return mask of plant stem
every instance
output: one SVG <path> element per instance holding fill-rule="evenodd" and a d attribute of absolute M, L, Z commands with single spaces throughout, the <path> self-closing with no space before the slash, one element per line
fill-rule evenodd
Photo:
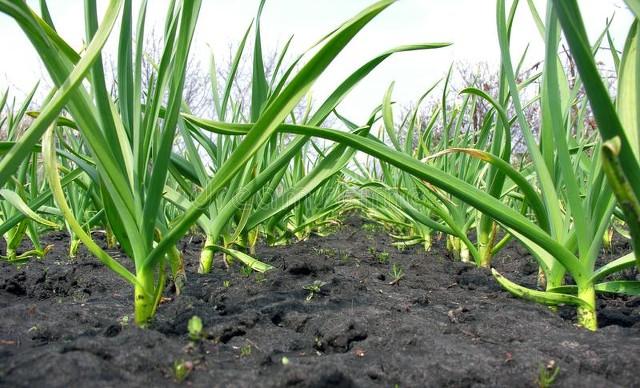
<path fill-rule="evenodd" d="M 432 244 L 432 239 L 430 234 L 426 234 L 424 240 L 424 250 L 428 252 L 431 248 Z"/>
<path fill-rule="evenodd" d="M 70 242 L 69 249 L 69 257 L 74 258 L 75 258 L 81 242 L 80 240 L 76 238 L 72 238 Z"/>
<path fill-rule="evenodd" d="M 587 303 L 588 306 L 579 306 L 577 310 L 577 315 L 578 323 L 585 328 L 589 330 L 593 331 L 597 330 L 597 322 L 595 296 L 595 289 L 591 283 L 588 287 L 580 287 L 578 291 L 578 297 Z"/>
<path fill-rule="evenodd" d="M 493 257 L 493 251 L 496 245 L 497 229 L 496 224 L 492 222 L 490 225 L 490 233 L 485 230 L 481 230 L 479 235 L 478 242 L 479 259 L 478 266 L 485 268 L 489 268 Z"/>
<path fill-rule="evenodd" d="M 207 235 L 200 257 L 200 263 L 199 267 L 198 272 L 202 274 L 210 273 L 212 267 L 214 255 L 214 246 L 215 242 L 213 236 Z"/>
<path fill-rule="evenodd" d="M 470 256 L 470 252 L 468 248 L 463 244 L 461 243 L 459 248 L 460 256 L 461 261 L 467 263 L 471 262 Z"/>
<path fill-rule="evenodd" d="M 145 326 L 153 315 L 154 307 L 154 302 L 152 295 L 147 294 L 147 290 L 154 290 L 154 275 L 152 270 L 142 270 L 137 272 L 136 277 L 138 281 L 134 290 L 134 307 L 135 321 L 138 326 Z"/>
<path fill-rule="evenodd" d="M 184 263 L 184 259 L 182 253 L 174 246 L 169 249 L 167 253 L 168 258 L 174 283 L 176 290 L 176 294 L 179 295 L 182 289 L 186 283 L 186 273 Z"/>
<path fill-rule="evenodd" d="M 540 265 L 538 268 L 537 282 L 537 286 L 542 289 L 547 289 L 547 278 L 545 273 L 542 267 Z"/>
<path fill-rule="evenodd" d="M 15 261 L 17 257 L 17 252 L 15 248 L 7 247 L 6 252 L 6 256 L 8 261 Z"/>
<path fill-rule="evenodd" d="M 247 240 L 248 240 L 249 253 L 252 257 L 256 255 L 256 246 L 259 235 L 258 231 L 254 229 L 255 230 L 249 231 Z"/>
<path fill-rule="evenodd" d="M 112 249 L 116 248 L 117 244 L 117 240 L 115 235 L 109 225 L 105 228 L 105 236 L 107 247 L 108 249 Z"/>

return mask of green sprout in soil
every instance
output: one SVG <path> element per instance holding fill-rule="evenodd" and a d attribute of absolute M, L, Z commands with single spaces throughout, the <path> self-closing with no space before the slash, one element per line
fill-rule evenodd
<path fill-rule="evenodd" d="M 246 344 L 240 348 L 240 356 L 242 357 L 246 357 L 250 356 L 252 352 L 252 348 L 250 344 Z"/>
<path fill-rule="evenodd" d="M 248 277 L 253 273 L 253 269 L 249 266 L 243 266 L 242 268 L 241 266 L 240 272 L 243 276 Z"/>
<path fill-rule="evenodd" d="M 380 252 L 377 256 L 377 261 L 382 264 L 387 264 L 389 260 L 390 255 L 388 252 L 384 251 L 385 252 Z"/>
<path fill-rule="evenodd" d="M 223 282 L 223 286 L 224 288 L 228 288 L 232 285 L 231 284 L 230 280 L 224 280 Z"/>
<path fill-rule="evenodd" d="M 177 382 L 183 382 L 189 375 L 192 371 L 194 367 L 193 362 L 181 360 L 174 362 L 172 370 L 174 377 Z"/>
<path fill-rule="evenodd" d="M 378 231 L 379 229 L 378 225 L 371 223 L 364 223 L 362 226 L 362 230 L 367 233 L 370 234 L 372 234 Z"/>
<path fill-rule="evenodd" d="M 319 255 L 324 256 L 328 258 L 332 258 L 336 257 L 337 253 L 337 251 L 335 249 L 331 248 L 314 248 L 314 251 Z"/>
<path fill-rule="evenodd" d="M 188 331 L 189 339 L 193 341 L 197 341 L 203 338 L 203 325 L 202 321 L 199 317 L 194 315 L 188 322 Z"/>
<path fill-rule="evenodd" d="M 389 273 L 390 273 L 392 280 L 389 284 L 392 285 L 398 285 L 400 281 L 405 275 L 404 271 L 401 266 L 396 263 L 393 263 Z"/>
<path fill-rule="evenodd" d="M 541 365 L 540 368 L 537 380 L 538 387 L 543 388 L 550 388 L 553 384 L 559 373 L 560 369 L 556 364 L 554 360 L 550 360 L 546 365 Z"/>
<path fill-rule="evenodd" d="M 321 288 L 328 283 L 321 281 L 317 280 L 312 283 L 304 286 L 303 289 L 309 291 L 309 293 L 306 298 L 306 302 L 312 300 L 315 296 L 321 292 Z"/>
<path fill-rule="evenodd" d="M 122 327 L 124 327 L 128 326 L 129 322 L 129 317 L 127 314 L 119 319 L 119 322 Z"/>

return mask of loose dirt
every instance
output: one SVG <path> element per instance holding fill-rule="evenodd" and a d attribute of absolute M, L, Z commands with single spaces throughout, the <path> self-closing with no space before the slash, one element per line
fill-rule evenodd
<path fill-rule="evenodd" d="M 66 255 L 68 240 L 64 234 L 49 234 L 44 242 L 56 245 L 47 257 L 21 266 L 0 263 L 0 387 L 114 387 L 189 386 L 200 387 L 425 387 L 539 386 L 540 370 L 553 365 L 559 368 L 554 387 L 627 387 L 640 385 L 640 298 L 599 298 L 600 331 L 591 333 L 574 325 L 574 312 L 568 308 L 557 311 L 512 297 L 498 286 L 488 271 L 449 259 L 443 241 L 436 241 L 428 253 L 416 246 L 401 251 L 391 246 L 392 240 L 381 232 L 364 231 L 362 221 L 353 217 L 334 235 L 281 247 L 259 247 L 256 255 L 276 268 L 265 275 L 243 273 L 236 268 L 228 272 L 219 260 L 211 275 L 197 275 L 197 260 L 202 241 L 198 236 L 183 240 L 180 245 L 187 263 L 188 283 L 180 296 L 169 286 L 150 329 L 138 329 L 132 322 L 132 288 L 81 248 L 79 256 L 72 260 Z M 523 248 L 512 242 L 495 260 L 495 267 L 512 280 L 534 286 L 538 268 Z M 188 338 L 187 322 L 196 314 L 203 320 L 205 338 L 195 343 Z M 193 370 L 181 384 L 176 381 L 172 367 L 177 361 L 191 364 Z M 612 252 L 601 255 L 604 262 L 630 249 L 626 243 L 617 239 Z M 390 270 L 394 262 L 404 270 L 404 277 L 393 286 Z M 310 300 L 304 287 L 316 281 L 326 282 Z M 632 270 L 623 276 L 636 277 Z"/>

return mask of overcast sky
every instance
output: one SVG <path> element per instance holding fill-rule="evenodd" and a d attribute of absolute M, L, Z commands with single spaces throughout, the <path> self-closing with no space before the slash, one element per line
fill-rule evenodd
<path fill-rule="evenodd" d="M 452 42 L 452 47 L 424 52 L 399 54 L 387 61 L 353 92 L 341 107 L 341 111 L 358 120 L 364 120 L 381 99 L 390 82 L 396 81 L 394 99 L 400 103 L 408 103 L 415 99 L 437 80 L 443 77 L 452 62 L 456 60 L 470 65 L 484 61 L 495 67 L 499 62 L 499 50 L 496 33 L 494 0 L 399 0 L 368 25 L 331 66 L 313 88 L 314 97 L 322 98 L 353 70 L 375 55 L 397 45 L 427 42 Z M 263 15 L 262 23 L 263 43 L 266 52 L 277 50 L 293 34 L 292 53 L 299 53 L 344 21 L 375 1 L 368 0 L 268 0 Z M 211 48 L 217 56 L 228 55 L 229 47 L 238 43 L 256 11 L 259 0 L 203 0 L 192 53 L 206 65 Z M 39 78 L 48 78 L 35 52 L 14 21 L 0 14 L 0 91 L 10 85 L 18 96 L 29 90 Z M 621 49 L 632 19 L 622 0 L 580 0 L 580 5 L 592 39 L 603 30 L 607 18 L 615 14 L 612 34 L 617 45 Z M 48 0 L 53 19 L 59 32 L 74 48 L 80 48 L 84 37 L 83 2 L 79 0 Z M 530 44 L 530 63 L 543 58 L 541 38 L 533 23 L 525 0 L 522 0 L 516 21 L 512 47 L 514 57 L 520 55 L 526 46 Z M 161 31 L 168 1 L 163 0 L 150 0 L 149 23 L 155 25 L 156 31 Z M 545 1 L 535 0 L 540 12 L 544 15 Z M 112 53 L 117 42 L 111 41 L 105 50 Z M 30 4 L 37 10 L 38 1 L 30 0 Z"/>

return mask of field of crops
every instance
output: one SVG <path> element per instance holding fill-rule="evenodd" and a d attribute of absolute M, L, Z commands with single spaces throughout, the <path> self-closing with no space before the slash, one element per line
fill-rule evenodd
<path fill-rule="evenodd" d="M 492 83 L 474 82 L 454 90 L 452 70 L 405 109 L 394 102 L 393 83 L 363 123 L 341 114 L 341 102 L 389 57 L 417 51 L 434 52 L 456 42 L 408 43 L 363 60 L 321 101 L 309 97 L 315 82 L 371 21 L 396 1 L 378 0 L 336 28 L 330 26 L 306 52 L 292 53 L 289 40 L 274 56 L 263 51 L 260 23 L 264 0 L 223 73 L 212 58 L 208 74 L 209 114 L 202 114 L 184 97 L 192 76 L 189 66 L 202 0 L 169 2 L 157 57 L 152 59 L 145 41 L 149 1 L 109 0 L 100 8 L 95 0 L 84 1 L 85 46 L 78 50 L 60 36 L 45 0 L 33 9 L 24 1 L 0 0 L 0 11 L 18 25 L 39 56 L 53 84 L 43 101 L 35 103 L 36 86 L 22 102 L 10 88 L 0 94 L 0 363 L 0 386 L 307 386 L 311 387 L 394 386 L 634 386 L 640 384 L 640 276 L 640 172 L 640 0 L 625 0 L 625 12 L 635 16 L 622 47 L 616 47 L 608 26 L 590 40 L 577 0 L 521 1 L 486 1 L 494 9 L 501 66 Z M 525 69 L 525 56 L 510 49 L 517 13 L 533 19 L 546 50 L 538 65 Z M 611 63 L 613 76 L 601 74 L 601 55 Z M 103 53 L 108 40 L 118 44 L 114 59 Z M 243 77 L 242 63 L 249 63 L 249 77 Z"/>

